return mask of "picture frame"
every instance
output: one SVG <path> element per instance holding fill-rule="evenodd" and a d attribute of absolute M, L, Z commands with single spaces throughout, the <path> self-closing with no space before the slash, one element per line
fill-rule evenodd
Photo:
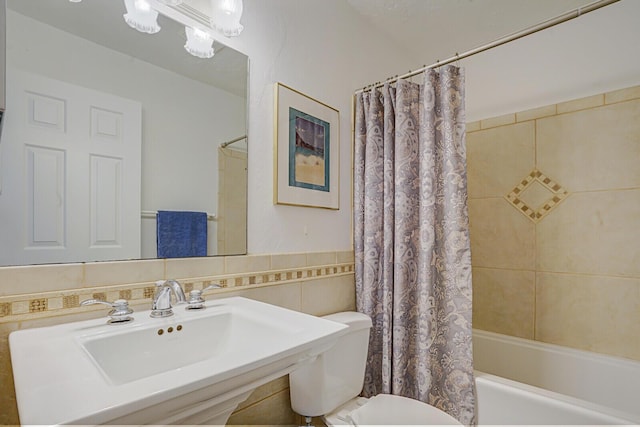
<path fill-rule="evenodd" d="M 339 154 L 340 146 L 339 135 L 340 131 L 338 110 L 281 83 L 275 83 L 274 132 L 274 204 L 314 207 L 339 210 Z"/>

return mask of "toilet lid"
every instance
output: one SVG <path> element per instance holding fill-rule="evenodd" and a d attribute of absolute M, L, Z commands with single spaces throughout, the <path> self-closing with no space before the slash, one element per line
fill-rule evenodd
<path fill-rule="evenodd" d="M 355 426 L 372 425 L 382 425 L 380 424 L 393 425 L 409 424 L 418 425 L 461 425 L 458 421 L 446 413 L 434 407 L 422 402 L 416 400 L 394 395 L 381 394 L 369 399 L 364 405 L 353 411 L 348 415 Z"/>

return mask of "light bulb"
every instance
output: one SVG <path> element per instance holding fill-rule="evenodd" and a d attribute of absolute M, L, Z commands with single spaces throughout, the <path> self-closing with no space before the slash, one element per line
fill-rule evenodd
<path fill-rule="evenodd" d="M 243 27 L 240 21 L 243 11 L 243 4 L 242 0 L 211 0 L 212 15 L 211 18 L 211 27 L 221 32 L 227 37 L 236 36 L 242 32 Z"/>
<path fill-rule="evenodd" d="M 147 12 L 151 11 L 151 7 L 148 1 L 146 0 L 135 0 L 135 8 L 139 11 L 143 12 Z"/>
<path fill-rule="evenodd" d="M 235 11 L 236 5 L 234 0 L 223 0 L 223 1 L 220 8 L 225 14 L 230 15 L 234 13 Z"/>
<path fill-rule="evenodd" d="M 141 32 L 152 34 L 156 33 L 161 29 L 157 22 L 158 11 L 152 9 L 150 3 L 146 0 L 124 0 L 127 13 L 123 15 L 126 22 L 129 26 Z"/>
<path fill-rule="evenodd" d="M 206 32 L 197 28 L 185 27 L 185 31 L 187 38 L 187 40 L 184 46 L 185 50 L 195 57 L 206 59 L 214 56 L 214 49 L 212 48 L 213 40 L 210 35 Z"/>

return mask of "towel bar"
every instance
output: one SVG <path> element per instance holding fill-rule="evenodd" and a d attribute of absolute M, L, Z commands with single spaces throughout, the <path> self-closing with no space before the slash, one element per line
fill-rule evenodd
<path fill-rule="evenodd" d="M 156 219 L 157 211 L 141 211 L 141 217 L 143 218 L 147 218 Z M 207 219 L 210 221 L 215 221 L 217 218 L 215 214 L 211 214 L 207 213 Z"/>

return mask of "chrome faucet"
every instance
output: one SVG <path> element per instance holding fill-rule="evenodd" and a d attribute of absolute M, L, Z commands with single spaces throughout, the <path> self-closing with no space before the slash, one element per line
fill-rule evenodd
<path fill-rule="evenodd" d="M 184 292 L 179 282 L 173 279 L 156 281 L 156 291 L 153 298 L 152 309 L 150 316 L 156 318 L 168 317 L 173 315 L 171 300 L 171 296 L 172 290 L 176 298 L 176 304 L 185 303 L 187 302 Z"/>

